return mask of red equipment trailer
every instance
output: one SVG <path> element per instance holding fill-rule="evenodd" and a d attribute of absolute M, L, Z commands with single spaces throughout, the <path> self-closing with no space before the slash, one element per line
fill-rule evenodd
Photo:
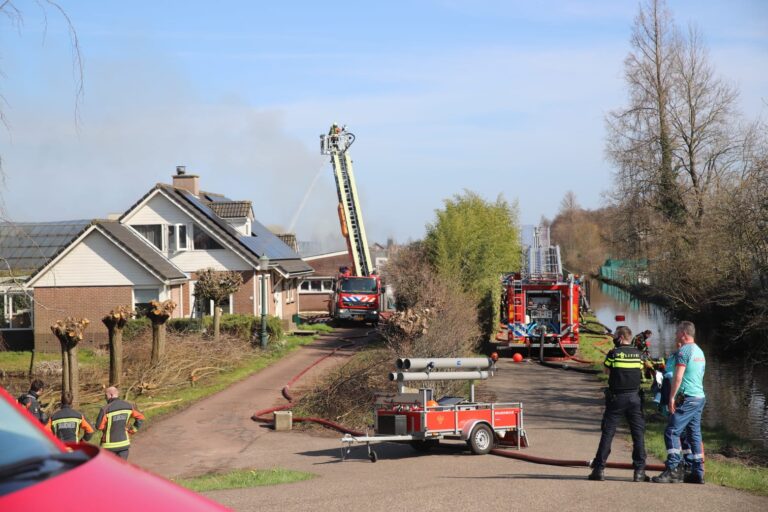
<path fill-rule="evenodd" d="M 377 396 L 374 412 L 375 421 L 374 435 L 364 436 L 345 435 L 341 440 L 345 445 L 342 449 L 343 460 L 355 443 L 366 444 L 369 460 L 376 462 L 378 455 L 370 445 L 385 442 L 409 443 L 418 451 L 427 451 L 442 439 L 458 439 L 466 441 L 474 454 L 487 454 L 499 438 L 511 441 L 518 449 L 529 444 L 524 430 L 522 402 L 508 403 L 484 403 L 475 401 L 474 380 L 489 378 L 495 371 L 494 358 L 440 358 L 404 359 L 397 359 L 398 372 L 390 373 L 389 379 L 398 383 L 398 393 L 382 393 Z M 444 397 L 434 401 L 432 388 L 423 387 L 416 392 L 406 389 L 405 382 L 434 380 L 470 380 L 470 397 Z"/>

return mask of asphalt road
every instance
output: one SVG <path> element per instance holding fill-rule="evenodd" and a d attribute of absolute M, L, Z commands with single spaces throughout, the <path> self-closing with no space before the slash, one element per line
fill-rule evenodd
<path fill-rule="evenodd" d="M 471 456 L 464 443 L 446 443 L 430 454 L 417 454 L 408 446 L 391 444 L 378 446 L 379 462 L 371 464 L 363 447 L 357 448 L 345 462 L 341 462 L 339 436 L 274 432 L 247 419 L 255 409 L 281 403 L 279 388 L 328 347 L 307 347 L 281 362 L 175 416 L 162 421 L 137 438 L 130 457 L 134 463 L 167 477 L 235 468 L 285 468 L 313 472 L 318 478 L 293 484 L 206 493 L 209 497 L 236 510 L 278 510 L 283 511 L 332 510 L 369 511 L 416 510 L 525 510 L 536 511 L 653 510 L 682 509 L 699 511 L 768 510 L 768 499 L 713 485 L 631 483 L 631 471 L 607 469 L 607 482 L 587 481 L 588 468 L 566 468 L 540 465 L 488 455 Z M 553 458 L 585 460 L 592 459 L 598 442 L 602 392 L 594 376 L 502 360 L 497 375 L 483 385 L 501 401 L 524 401 L 526 427 L 531 444 L 526 453 Z M 621 432 L 615 439 L 610 461 L 630 462 L 631 447 Z M 315 377 L 339 359 L 331 358 L 313 372 Z"/>

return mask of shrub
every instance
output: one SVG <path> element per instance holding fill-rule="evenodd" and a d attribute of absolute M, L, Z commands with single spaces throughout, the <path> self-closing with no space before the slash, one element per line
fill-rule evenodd
<path fill-rule="evenodd" d="M 169 331 L 181 334 L 192 333 L 200 333 L 203 329 L 203 323 L 201 319 L 197 318 L 172 318 L 167 323 L 167 329 Z"/>
<path fill-rule="evenodd" d="M 123 339 L 126 341 L 131 341 L 141 336 L 145 332 L 149 330 L 151 326 L 151 321 L 146 317 L 139 318 L 128 320 L 123 330 Z"/>
<path fill-rule="evenodd" d="M 241 314 L 222 314 L 220 330 L 243 340 L 250 340 L 258 338 L 261 326 L 261 317 L 257 316 Z M 270 341 L 278 341 L 284 337 L 284 332 L 282 326 L 282 320 L 274 316 L 267 316 L 267 330 Z M 209 316 L 202 318 L 202 327 L 207 331 L 212 330 L 213 318 Z"/>

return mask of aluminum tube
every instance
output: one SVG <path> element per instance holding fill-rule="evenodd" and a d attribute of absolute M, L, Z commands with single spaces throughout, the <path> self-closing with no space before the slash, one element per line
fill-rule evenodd
<path fill-rule="evenodd" d="M 400 360 L 398 360 L 398 368 L 413 371 L 419 371 L 424 370 L 431 366 L 434 369 L 475 369 L 480 370 L 490 368 L 494 362 L 489 358 L 406 358 L 402 360 L 402 366 L 400 366 Z"/>
<path fill-rule="evenodd" d="M 405 372 L 389 373 L 389 381 L 407 382 L 410 381 L 428 381 L 451 380 L 467 380 L 486 379 L 490 376 L 488 371 L 465 371 L 461 372 Z"/>

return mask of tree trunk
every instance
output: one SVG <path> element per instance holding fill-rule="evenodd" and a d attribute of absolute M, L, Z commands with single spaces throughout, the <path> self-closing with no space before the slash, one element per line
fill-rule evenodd
<path fill-rule="evenodd" d="M 72 407 L 77 409 L 79 406 L 79 369 L 77 355 L 78 350 L 76 346 L 68 350 L 69 370 L 69 377 L 70 389 L 73 398 Z"/>
<path fill-rule="evenodd" d="M 222 310 L 220 306 L 215 306 L 214 309 L 213 323 L 214 341 L 218 342 L 220 338 L 220 326 Z"/>
<path fill-rule="evenodd" d="M 153 339 L 151 359 L 151 364 L 156 364 L 160 361 L 165 351 L 166 330 L 165 323 L 153 322 L 152 326 L 153 334 Z"/>
<path fill-rule="evenodd" d="M 61 352 L 62 364 L 62 392 L 71 391 L 70 384 L 70 376 L 69 359 L 67 351 L 62 344 Z"/>
<path fill-rule="evenodd" d="M 28 373 L 28 377 L 31 381 L 33 374 L 34 368 L 36 355 L 36 351 L 34 347 L 33 348 L 31 354 L 29 369 Z"/>
<path fill-rule="evenodd" d="M 118 386 L 121 384 L 122 366 L 122 331 L 123 330 L 116 326 L 109 329 L 110 360 L 109 381 L 111 386 Z"/>

